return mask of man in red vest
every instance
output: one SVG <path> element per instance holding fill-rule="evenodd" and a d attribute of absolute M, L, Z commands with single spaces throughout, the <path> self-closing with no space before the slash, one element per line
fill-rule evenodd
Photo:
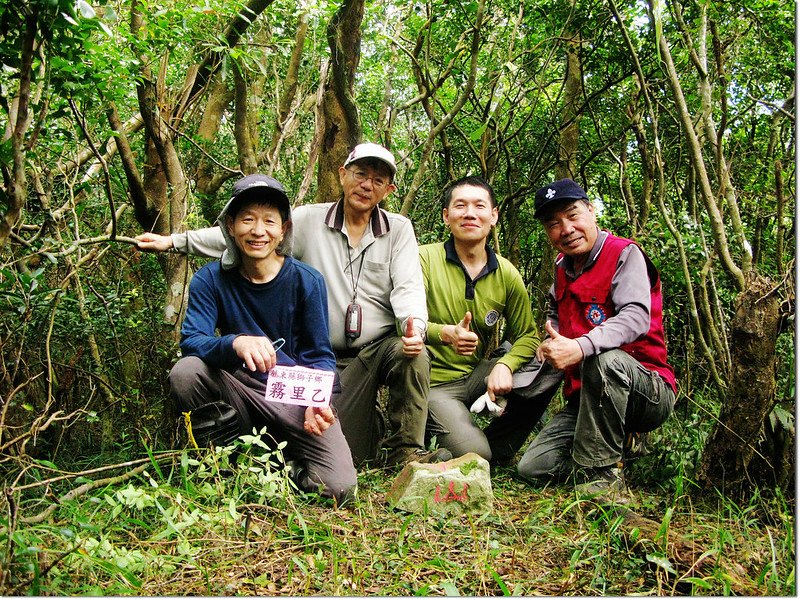
<path fill-rule="evenodd" d="M 602 495 L 625 502 L 626 491 L 620 468 L 626 434 L 647 432 L 660 426 L 672 412 L 676 397 L 675 373 L 668 363 L 663 329 L 661 284 L 657 270 L 636 243 L 598 228 L 594 208 L 583 189 L 571 179 L 563 179 L 537 190 L 535 197 L 535 216 L 544 226 L 551 243 L 558 251 L 554 284 L 551 288 L 546 337 L 537 350 L 537 358 L 564 372 L 565 408 L 544 426 L 518 464 L 518 473 L 527 479 L 565 480 L 574 475 L 583 492 Z"/>

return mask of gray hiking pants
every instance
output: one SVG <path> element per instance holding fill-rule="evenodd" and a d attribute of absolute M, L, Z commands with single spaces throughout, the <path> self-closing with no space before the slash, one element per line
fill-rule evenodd
<path fill-rule="evenodd" d="M 512 458 L 522 446 L 545 411 L 563 377 L 560 372 L 545 364 L 533 382 L 523 387 L 516 387 L 504 396 L 508 401 L 502 415 L 495 418 L 483 430 L 476 424 L 470 411 L 471 404 L 487 390 L 486 379 L 499 358 L 483 359 L 469 375 L 458 380 L 430 388 L 429 401 L 428 436 L 436 436 L 438 445 L 451 451 L 455 458 L 471 451 L 489 461 L 494 460 L 502 461 Z"/>
<path fill-rule="evenodd" d="M 366 346 L 350 355 L 344 352 L 337 351 L 337 369 L 341 383 L 342 393 L 334 393 L 331 402 L 336 409 L 355 464 L 359 466 L 366 462 L 376 459 L 383 445 L 387 453 L 386 458 L 390 460 L 404 457 L 414 451 L 424 448 L 425 427 L 427 416 L 427 397 L 430 380 L 430 357 L 425 351 L 414 357 L 404 356 L 401 338 L 390 336 Z M 384 440 L 385 426 L 378 404 L 378 391 L 382 385 L 388 386 L 388 402 L 386 408 L 389 429 L 388 435 Z"/>
<path fill-rule="evenodd" d="M 336 498 L 340 504 L 348 500 L 356 488 L 357 478 L 349 449 L 338 420 L 320 436 L 311 435 L 303 429 L 306 407 L 265 401 L 266 383 L 251 377 L 242 369 L 233 373 L 209 366 L 200 358 L 191 356 L 183 358 L 176 363 L 169 375 L 171 394 L 180 411 L 187 412 L 221 400 L 233 407 L 237 414 L 239 423 L 239 434 L 252 434 L 254 426 L 258 431 L 264 426 L 276 442 L 287 441 L 284 455 L 287 460 L 298 460 L 307 470 L 295 481 L 303 491 L 320 492 L 324 496 Z"/>
<path fill-rule="evenodd" d="M 611 466 L 622 460 L 624 442 L 627 432 L 648 432 L 660 426 L 673 411 L 675 395 L 671 387 L 656 373 L 648 370 L 626 352 L 619 350 L 612 350 L 585 359 L 581 367 L 581 387 L 579 399 L 571 402 L 545 425 L 526 451 L 518 465 L 518 472 L 522 477 L 532 479 L 543 478 L 566 479 L 572 472 L 574 466 L 592 468 Z"/>

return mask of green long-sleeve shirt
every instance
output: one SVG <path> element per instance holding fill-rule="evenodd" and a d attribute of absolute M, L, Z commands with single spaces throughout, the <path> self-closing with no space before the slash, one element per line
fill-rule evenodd
<path fill-rule="evenodd" d="M 512 349 L 499 360 L 514 372 L 534 356 L 540 338 L 532 316 L 530 299 L 520 273 L 507 259 L 496 255 L 487 244 L 488 261 L 485 270 L 473 281 L 465 271 L 455 251 L 454 239 L 450 238 L 447 242 L 420 246 L 420 256 L 427 299 L 429 323 L 427 334 L 427 342 L 431 357 L 431 385 L 435 386 L 454 381 L 469 375 L 482 358 L 501 317 L 505 318 L 504 339 L 512 342 Z M 480 337 L 476 352 L 469 356 L 459 355 L 452 346 L 443 343 L 440 334 L 444 325 L 460 323 L 467 311 L 471 311 L 473 318 L 471 328 Z"/>

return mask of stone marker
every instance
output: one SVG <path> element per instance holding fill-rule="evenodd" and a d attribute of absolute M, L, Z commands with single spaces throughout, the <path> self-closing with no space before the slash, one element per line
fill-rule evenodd
<path fill-rule="evenodd" d="M 471 513 L 489 513 L 493 506 L 493 493 L 491 485 L 489 464 L 485 459 L 474 453 L 468 453 L 463 456 L 444 462 L 430 464 L 413 462 L 406 465 L 394 482 L 387 495 L 387 499 L 392 507 L 414 513 L 423 513 L 441 515 L 449 515 Z"/>

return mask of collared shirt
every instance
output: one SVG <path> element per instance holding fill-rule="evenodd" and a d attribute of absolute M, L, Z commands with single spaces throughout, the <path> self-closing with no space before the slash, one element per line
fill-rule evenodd
<path fill-rule="evenodd" d="M 293 256 L 314 267 L 324 275 L 328 291 L 331 342 L 336 351 L 352 347 L 357 348 L 388 335 L 398 335 L 408 316 L 414 317 L 415 326 L 425 335 L 428 317 L 418 247 L 410 220 L 398 214 L 388 212 L 378 207 L 373 210 L 369 223 L 357 247 L 351 248 L 348 242 L 343 201 L 333 203 L 304 205 L 293 210 L 294 236 Z M 355 286 L 355 300 L 362 308 L 362 329 L 360 337 L 349 343 L 345 336 L 345 310 L 353 300 Z"/>
<path fill-rule="evenodd" d="M 417 243 L 410 220 L 398 214 L 388 212 L 378 207 L 373 210 L 370 222 L 356 248 L 349 248 L 342 200 L 335 203 L 302 205 L 292 210 L 293 242 L 292 255 L 321 272 L 327 286 L 330 340 L 334 350 L 357 348 L 391 334 L 398 335 L 408 316 L 413 317 L 416 328 L 425 333 L 428 318 Z M 176 249 L 210 257 L 219 257 L 226 246 L 218 226 L 170 236 Z M 362 308 L 362 334 L 350 344 L 345 336 L 345 313 L 353 298 L 354 285 L 356 289 L 356 301 Z"/>
<path fill-rule="evenodd" d="M 451 237 L 447 242 L 425 245 L 420 248 L 420 256 L 427 295 L 429 318 L 427 345 L 431 356 L 431 386 L 438 385 L 454 381 L 469 375 L 484 356 L 502 316 L 505 320 L 503 337 L 512 343 L 511 350 L 499 359 L 513 372 L 533 357 L 540 340 L 532 317 L 530 300 L 522 278 L 517 269 L 506 259 L 498 255 L 487 245 L 487 265 L 473 280 L 468 274 L 456 253 L 454 241 Z M 478 334 L 479 342 L 476 352 L 468 356 L 459 355 L 451 345 L 444 344 L 440 336 L 444 325 L 460 323 L 467 311 L 471 311 L 473 318 L 470 329 Z"/>
<path fill-rule="evenodd" d="M 460 259 L 456 251 L 454 238 L 451 236 L 444 244 L 445 254 L 447 261 L 456 265 L 464 272 L 465 285 L 464 300 L 473 300 L 475 297 L 475 286 L 478 280 L 482 278 L 498 268 L 498 262 L 497 257 L 493 249 L 486 243 L 485 248 L 487 256 L 487 262 L 474 279 L 472 279 Z"/>
<path fill-rule="evenodd" d="M 634 243 L 623 249 L 618 261 L 617 268 L 611 282 L 611 298 L 617 314 L 577 339 L 585 357 L 595 355 L 637 340 L 650 329 L 650 281 L 644 256 L 641 250 Z M 610 232 L 598 229 L 598 236 L 581 271 L 576 272 L 573 259 L 565 255 L 556 261 L 556 268 L 562 268 L 568 277 L 574 280 L 594 265 Z M 558 331 L 558 308 L 554 293 L 554 286 L 550 286 L 548 318 Z"/>

